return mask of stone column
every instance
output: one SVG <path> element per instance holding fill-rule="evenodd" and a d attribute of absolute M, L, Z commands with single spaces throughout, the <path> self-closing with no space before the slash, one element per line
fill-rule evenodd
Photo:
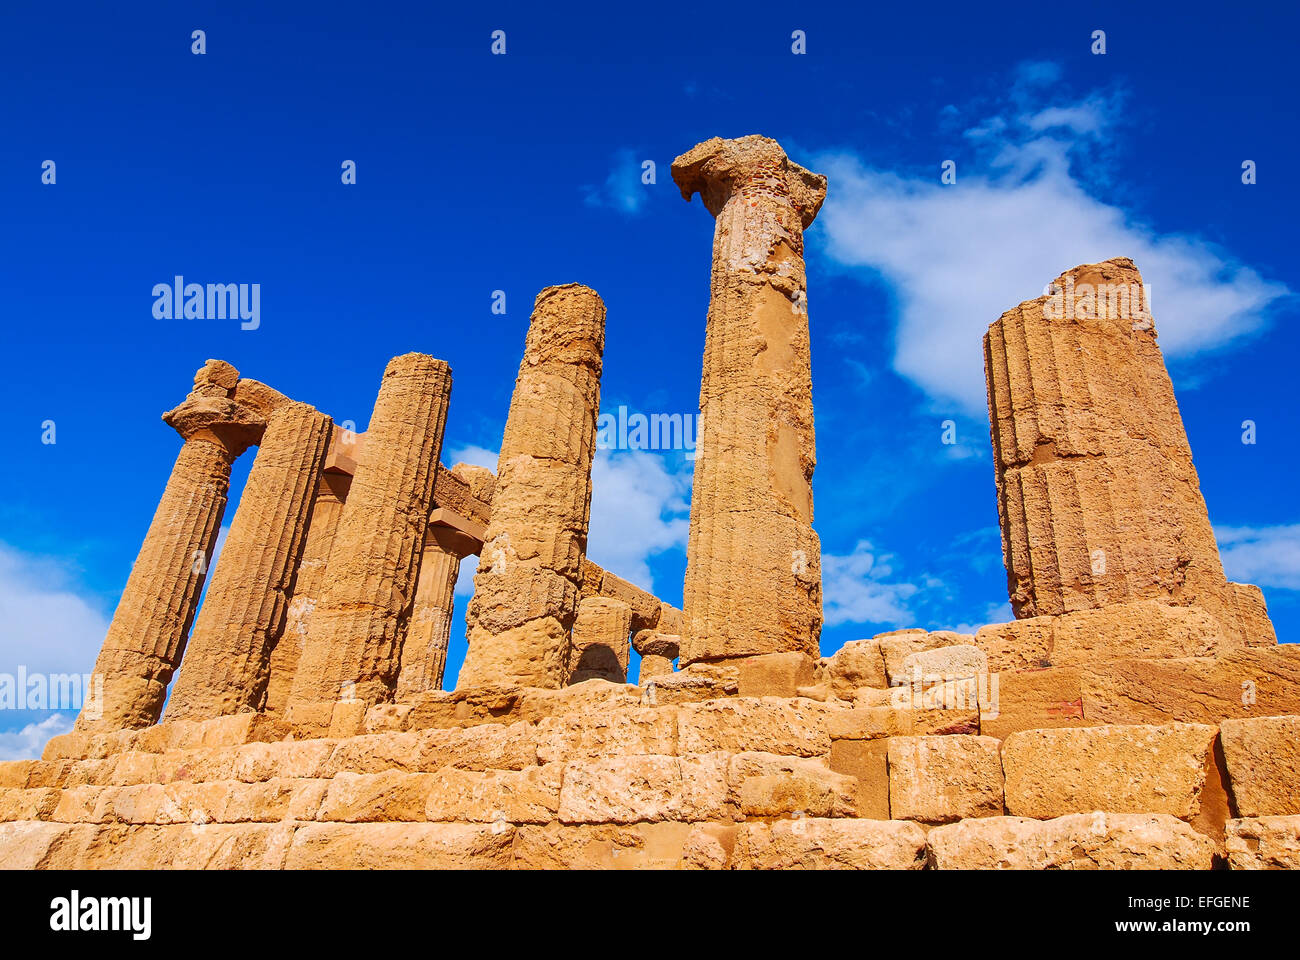
<path fill-rule="evenodd" d="M 632 607 L 621 600 L 604 597 L 588 597 L 580 601 L 573 628 L 568 660 L 568 681 L 569 685 L 595 678 L 621 683 L 626 682 L 630 651 L 630 633 L 632 621 Z"/>
<path fill-rule="evenodd" d="M 270 654 L 285 624 L 291 585 L 306 539 L 309 517 L 333 423 L 306 403 L 289 403 L 278 408 L 269 421 L 189 643 L 189 650 L 167 708 L 167 720 L 200 720 L 232 713 L 258 711 L 264 702 L 270 670 Z"/>
<path fill-rule="evenodd" d="M 688 201 L 697 191 L 715 221 L 711 291 L 700 397 L 700 422 L 687 553 L 682 663 L 794 651 L 817 657 L 821 620 L 820 542 L 810 526 L 813 518 L 811 487 L 815 453 L 803 232 L 813 221 L 825 196 L 826 179 L 792 163 L 777 142 L 756 135 L 733 140 L 710 139 L 673 161 L 672 176 Z"/>
<path fill-rule="evenodd" d="M 557 688 L 565 684 L 570 631 L 576 614 L 587 536 L 606 307 L 594 290 L 575 284 L 546 288 L 537 297 L 502 443 L 491 515 L 475 579 L 475 593 L 466 610 L 468 649 L 457 687 L 495 683 Z"/>
<path fill-rule="evenodd" d="M 454 590 L 463 557 L 474 550 L 466 536 L 450 528 L 436 525 L 429 527 L 420 568 L 414 604 L 402 649 L 395 698 L 403 701 L 421 692 L 442 690 L 454 603 Z"/>
<path fill-rule="evenodd" d="M 321 478 L 311 512 L 306 541 L 292 588 L 285 627 L 271 654 L 270 673 L 264 710 L 281 714 L 285 710 L 313 614 L 325 582 L 328 561 L 352 478 L 351 474 L 326 470 Z"/>
<path fill-rule="evenodd" d="M 641 657 L 639 674 L 637 684 L 642 685 L 657 676 L 671 675 L 673 671 L 672 661 L 678 658 L 680 650 L 680 637 L 651 630 L 637 632 L 633 639 L 633 645 Z"/>
<path fill-rule="evenodd" d="M 231 467 L 234 459 L 259 437 L 266 424 L 256 412 L 232 399 L 240 375 L 232 365 L 211 359 L 195 375 L 194 388 L 185 402 L 162 418 L 185 439 L 121 598 L 95 665 L 93 676 L 103 684 L 102 694 L 85 703 L 75 727 L 88 732 L 145 727 L 158 722 L 171 677 L 181 661 L 227 501 Z"/>
<path fill-rule="evenodd" d="M 1053 294 L 1023 303 L 994 322 L 983 340 L 1004 557 L 1012 607 L 1018 618 L 1061 614 L 1139 598 L 1204 607 L 1232 629 L 1235 613 L 1175 397 L 1160 352 L 1141 277 L 1131 260 L 1121 258 L 1073 268 L 1055 281 Z"/>
<path fill-rule="evenodd" d="M 331 551 L 328 576 L 314 613 L 291 691 L 288 714 L 297 707 L 304 717 L 345 696 L 370 704 L 391 700 L 398 672 L 401 636 L 413 603 L 421 553 L 431 505 L 451 385 L 451 370 L 445 362 L 418 353 L 395 357 L 387 367 Z M 306 722 L 320 721 L 314 714 Z"/>

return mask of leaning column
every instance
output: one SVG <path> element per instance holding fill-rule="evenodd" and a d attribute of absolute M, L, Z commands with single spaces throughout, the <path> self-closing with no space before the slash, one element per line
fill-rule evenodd
<path fill-rule="evenodd" d="M 557 689 L 565 684 L 569 638 L 577 609 L 588 526 L 606 307 L 594 291 L 578 284 L 546 288 L 537 297 L 502 443 L 491 515 L 475 579 L 475 592 L 466 612 L 468 649 L 457 687 L 494 683 L 513 683 Z"/>
<path fill-rule="evenodd" d="M 700 397 L 700 425 L 695 466 L 684 595 L 683 663 L 796 651 L 816 658 L 822 619 L 819 540 L 811 527 L 813 512 L 811 488 L 815 451 L 803 232 L 813 221 L 825 196 L 826 179 L 788 160 L 779 143 L 763 137 L 749 136 L 734 140 L 711 139 L 674 160 L 671 175 L 688 201 L 696 192 L 715 219 L 711 291 Z"/>
<path fill-rule="evenodd" d="M 80 731 L 102 731 L 150 726 L 158 721 L 171 677 L 181 661 L 227 501 L 232 463 L 256 439 L 265 425 L 259 414 L 232 399 L 240 375 L 232 365 L 211 359 L 196 373 L 193 390 L 185 401 L 162 418 L 182 435 L 184 442 L 116 610 L 94 668 L 94 678 L 103 682 L 102 693 L 84 706 L 75 726 Z"/>
<path fill-rule="evenodd" d="M 1052 293 L 1010 309 L 991 325 L 983 341 L 1003 547 L 1011 605 L 1018 618 L 1061 614 L 1139 599 L 1202 607 L 1247 643 L 1271 643 L 1274 637 L 1257 588 L 1227 583 L 1184 427 L 1159 347 L 1142 277 L 1131 259 L 1118 258 L 1069 270 L 1050 286 Z"/>
<path fill-rule="evenodd" d="M 398 672 L 401 636 L 413 602 L 422 546 L 429 515 L 451 385 L 451 370 L 445 362 L 418 353 L 393 358 L 386 370 L 332 548 L 325 586 L 313 615 L 292 688 L 288 712 L 292 716 L 297 706 L 308 722 L 318 721 L 307 708 L 349 696 L 369 704 L 391 700 Z"/>
<path fill-rule="evenodd" d="M 328 470 L 322 474 L 311 511 L 306 541 L 294 580 L 284 628 L 272 651 L 264 710 L 280 714 L 285 710 L 312 617 L 324 585 L 329 557 L 352 478 L 351 474 Z M 335 444 L 339 432 L 336 427 L 335 434 Z"/>
<path fill-rule="evenodd" d="M 282 405 L 270 418 L 190 640 L 188 653 L 167 708 L 167 720 L 200 720 L 231 713 L 259 711 L 265 699 L 270 669 L 270 654 L 285 624 L 290 586 L 305 543 L 310 513 L 332 427 L 331 419 L 303 402 Z"/>

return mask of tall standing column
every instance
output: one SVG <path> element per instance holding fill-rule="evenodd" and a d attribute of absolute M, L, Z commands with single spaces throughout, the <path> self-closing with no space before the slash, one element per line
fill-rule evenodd
<path fill-rule="evenodd" d="M 311 618 L 323 589 L 331 550 L 352 478 L 351 474 L 326 470 L 321 477 L 311 511 L 306 541 L 294 580 L 284 628 L 270 656 L 270 671 L 264 708 L 267 712 L 282 713 L 286 708 L 296 671 L 310 626 Z"/>
<path fill-rule="evenodd" d="M 606 309 L 596 292 L 578 284 L 546 288 L 537 297 L 502 443 L 490 521 L 475 578 L 475 593 L 466 610 L 468 649 L 457 687 L 504 682 L 555 689 L 565 684 L 570 631 L 576 614 L 586 546 Z"/>
<path fill-rule="evenodd" d="M 820 542 L 811 527 L 813 516 L 811 488 L 815 451 L 803 232 L 813 221 L 825 196 L 826 179 L 789 161 L 779 144 L 765 137 L 749 136 L 734 140 L 711 139 L 674 160 L 671 175 L 688 201 L 697 191 L 716 220 L 710 300 L 700 398 L 700 427 L 695 466 L 684 597 L 683 663 L 792 651 L 817 656 L 821 622 Z"/>
<path fill-rule="evenodd" d="M 258 711 L 264 702 L 270 669 L 270 654 L 284 627 L 291 584 L 306 538 L 309 517 L 332 427 L 332 420 L 304 403 L 288 403 L 280 407 L 270 418 L 190 640 L 188 653 L 167 708 L 167 720 L 200 720 L 231 713 Z"/>
<path fill-rule="evenodd" d="M 395 699 L 403 700 L 422 692 L 442 689 L 454 604 L 454 591 L 462 558 L 473 550 L 465 536 L 447 527 L 431 526 L 426 538 L 413 608 L 402 647 Z"/>
<path fill-rule="evenodd" d="M 396 357 L 387 366 L 330 556 L 327 580 L 314 613 L 291 691 L 289 707 L 335 701 L 346 693 L 368 704 L 391 700 L 399 667 L 400 639 L 411 609 L 436 476 L 451 385 L 451 370 L 445 362 L 418 353 Z"/>
<path fill-rule="evenodd" d="M 1202 606 L 1235 630 L 1234 596 L 1225 577 L 1172 386 L 1161 357 L 1141 275 L 1131 260 L 1121 258 L 1075 268 L 1056 280 L 1053 293 L 1011 309 L 989 327 L 984 343 L 1000 519 L 1010 598 L 1016 617 L 1056 615 L 1139 598 Z"/>
<path fill-rule="evenodd" d="M 232 461 L 255 440 L 266 424 L 259 415 L 232 399 L 240 374 L 231 364 L 211 360 L 195 374 L 194 387 L 186 401 L 163 417 L 185 440 L 132 570 L 96 662 L 93 676 L 103 682 L 102 695 L 85 705 L 75 725 L 80 731 L 104 731 L 148 726 L 158 721 L 171 677 L 181 661 L 227 501 Z"/>

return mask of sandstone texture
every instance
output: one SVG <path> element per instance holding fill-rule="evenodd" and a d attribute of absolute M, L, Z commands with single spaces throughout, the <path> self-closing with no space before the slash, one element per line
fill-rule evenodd
<path fill-rule="evenodd" d="M 778 143 L 758 135 L 731 140 L 711 139 L 676 158 L 671 175 L 688 201 L 697 193 L 715 220 L 711 297 L 707 323 L 684 598 L 683 663 L 770 653 L 800 652 L 816 658 L 821 625 L 820 543 L 811 526 L 813 515 L 811 482 L 815 461 L 810 352 L 803 233 L 811 225 L 825 197 L 826 179 L 790 161 Z"/>
<path fill-rule="evenodd" d="M 72 732 L 51 738 L 39 758 L 0 763 L 0 869 L 1211 869 L 1300 869 L 1300 647 L 1278 643 L 1260 589 L 1226 581 L 1136 266 L 1123 258 L 1067 270 L 1049 294 L 1004 313 L 984 339 L 995 474 L 1012 621 L 956 631 L 902 628 L 851 642 L 822 658 L 820 545 L 811 525 L 815 454 L 803 237 L 825 197 L 826 180 L 790 161 L 776 142 L 755 136 L 702 142 L 672 165 L 684 197 L 698 195 L 716 220 L 683 610 L 586 556 L 605 337 L 605 306 L 594 290 L 574 284 L 544 288 L 534 305 L 496 468 L 440 464 L 452 380 L 447 364 L 423 353 L 395 357 L 385 370 L 367 432 L 359 433 L 214 359 L 202 366 L 186 399 L 163 418 L 184 440 L 99 655 L 91 688 Z M 443 689 L 460 564 L 479 555 L 466 621 L 468 653 L 453 690 Z M 258 446 L 219 564 L 208 574 L 236 457 Z"/>
<path fill-rule="evenodd" d="M 567 680 L 569 638 L 576 616 L 582 582 L 591 496 L 591 465 L 594 454 L 606 307 L 592 289 L 572 284 L 544 289 L 536 301 L 502 442 L 490 520 L 475 579 L 475 592 L 466 612 L 469 649 L 457 683 L 461 687 L 501 681 L 544 687 L 559 687 Z"/>

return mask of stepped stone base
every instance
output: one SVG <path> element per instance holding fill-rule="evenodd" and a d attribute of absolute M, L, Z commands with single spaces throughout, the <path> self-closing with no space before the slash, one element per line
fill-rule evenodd
<path fill-rule="evenodd" d="M 73 733 L 51 739 L 41 759 L 0 764 L 0 868 L 329 868 L 333 867 L 826 869 L 1069 868 L 1253 869 L 1300 866 L 1300 789 L 1295 778 L 1300 717 L 1300 647 L 1240 648 L 1219 657 L 1115 660 L 886 687 L 886 676 L 919 652 L 965 671 L 970 637 L 916 631 L 863 641 L 814 666 L 778 662 L 739 674 L 728 665 L 701 665 L 636 686 L 593 680 L 556 690 L 502 685 L 416 695 L 409 702 L 368 707 L 342 700 L 307 723 L 256 712 L 110 733 Z M 810 696 L 741 696 L 742 689 L 770 678 L 773 686 L 811 679 Z"/>

